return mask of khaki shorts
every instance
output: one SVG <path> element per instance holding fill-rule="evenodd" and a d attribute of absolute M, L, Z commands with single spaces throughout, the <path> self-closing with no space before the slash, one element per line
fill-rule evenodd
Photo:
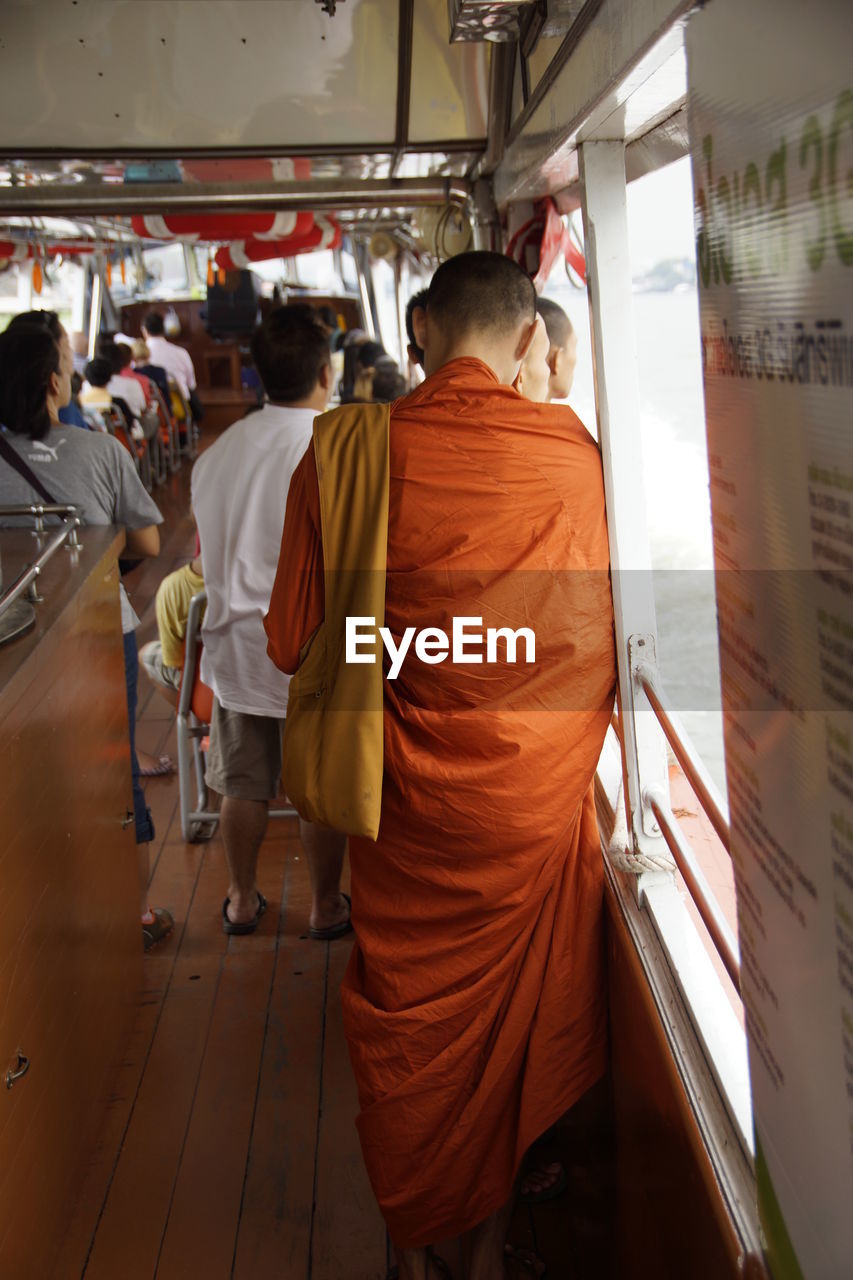
<path fill-rule="evenodd" d="M 155 683 L 173 692 L 179 693 L 183 671 L 181 667 L 167 667 L 163 662 L 161 641 L 157 640 L 148 643 L 139 650 L 139 661 L 142 665 L 148 677 Z"/>
<path fill-rule="evenodd" d="M 206 784 L 220 795 L 231 798 L 264 801 L 275 799 L 281 788 L 283 719 L 248 714 L 223 708 L 214 697 L 210 729 L 210 740 L 205 777 Z"/>

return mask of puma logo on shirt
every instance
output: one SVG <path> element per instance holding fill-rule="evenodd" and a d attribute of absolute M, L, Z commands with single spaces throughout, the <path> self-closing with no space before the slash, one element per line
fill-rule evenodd
<path fill-rule="evenodd" d="M 67 442 L 65 439 L 60 439 L 55 446 L 48 445 L 41 441 L 32 441 L 32 448 L 37 451 L 28 455 L 30 461 L 39 462 L 44 462 L 48 461 L 46 454 L 49 454 L 53 462 L 58 462 L 58 449 Z"/>

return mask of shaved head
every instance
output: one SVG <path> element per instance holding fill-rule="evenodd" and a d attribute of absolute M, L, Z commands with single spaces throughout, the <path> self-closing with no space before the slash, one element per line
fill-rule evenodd
<path fill-rule="evenodd" d="M 532 342 L 522 362 L 518 376 L 513 384 L 520 394 L 535 402 L 543 402 L 549 399 L 549 384 L 551 372 L 548 362 L 549 340 L 546 329 L 540 316 L 536 321 L 536 328 Z"/>
<path fill-rule="evenodd" d="M 577 359 L 577 336 L 569 318 L 563 309 L 550 299 L 538 298 L 536 305 L 538 314 L 544 322 L 550 345 L 547 359 L 550 373 L 547 399 L 552 400 L 561 400 L 567 398 L 572 387 Z"/>
<path fill-rule="evenodd" d="M 440 265 L 431 280 L 426 305 L 431 323 L 443 331 L 447 337 L 459 338 L 476 333 L 493 335 L 497 339 L 506 338 L 524 324 L 530 325 L 535 320 L 536 296 L 532 281 L 525 271 L 511 259 L 500 254 L 486 251 L 474 251 L 458 255 Z"/>
<path fill-rule="evenodd" d="M 544 321 L 550 342 L 552 347 L 565 347 L 574 331 L 569 317 L 559 305 L 549 299 L 537 297 L 536 306 L 537 311 Z"/>

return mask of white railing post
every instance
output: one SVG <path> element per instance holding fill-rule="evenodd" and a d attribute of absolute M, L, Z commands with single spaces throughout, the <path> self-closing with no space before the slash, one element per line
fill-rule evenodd
<path fill-rule="evenodd" d="M 653 713 L 646 704 L 636 707 L 630 650 L 639 646 L 655 661 L 656 623 L 643 477 L 638 378 L 628 234 L 624 145 L 621 141 L 590 141 L 579 145 L 579 151 L 598 428 L 602 451 L 612 572 L 618 666 L 624 787 L 633 852 L 666 858 L 668 853 L 653 811 L 643 796 L 651 789 L 669 795 L 665 742 Z M 645 886 L 658 872 L 645 872 L 637 878 L 639 896 Z"/>

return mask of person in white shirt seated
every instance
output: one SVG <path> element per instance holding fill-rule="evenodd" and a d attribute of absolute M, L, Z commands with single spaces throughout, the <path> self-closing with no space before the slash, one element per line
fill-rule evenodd
<path fill-rule="evenodd" d="M 267 905 L 255 882 L 258 856 L 267 825 L 269 801 L 279 795 L 282 760 L 281 742 L 290 680 L 269 658 L 263 620 L 268 608 L 277 568 L 290 480 L 312 438 L 313 419 L 326 408 L 333 383 L 328 338 L 308 307 L 298 305 L 277 309 L 254 331 L 251 353 L 270 402 L 229 428 L 196 461 L 192 475 L 192 507 L 200 539 L 207 604 L 202 633 L 201 679 L 214 691 L 206 781 L 221 796 L 220 825 L 230 884 L 222 909 L 222 924 L 226 934 L 253 932 Z M 349 900 L 339 889 L 346 837 L 300 819 L 300 832 L 313 884 L 309 936 L 327 941 L 350 931 Z"/>
<path fill-rule="evenodd" d="M 134 440 L 144 439 L 144 433 L 138 419 L 146 407 L 145 397 L 139 384 L 129 379 L 115 378 L 111 361 L 106 356 L 98 356 L 86 365 L 85 374 L 86 380 L 78 397 L 84 413 L 98 417 L 106 410 L 115 405 L 125 418 L 127 427 Z M 122 385 L 117 389 L 114 384 L 123 384 L 131 382 L 133 401 L 125 398 L 126 388 Z M 100 419 L 100 428 L 104 429 L 103 418 Z M 142 402 L 142 410 L 138 409 L 140 398 Z"/>
<path fill-rule="evenodd" d="M 174 379 L 185 399 L 190 402 L 192 392 L 196 390 L 197 383 L 193 363 L 189 354 L 183 347 L 169 342 L 165 336 L 164 316 L 153 310 L 145 318 L 142 325 L 142 332 L 147 344 L 150 356 L 150 364 L 161 367 Z"/>

